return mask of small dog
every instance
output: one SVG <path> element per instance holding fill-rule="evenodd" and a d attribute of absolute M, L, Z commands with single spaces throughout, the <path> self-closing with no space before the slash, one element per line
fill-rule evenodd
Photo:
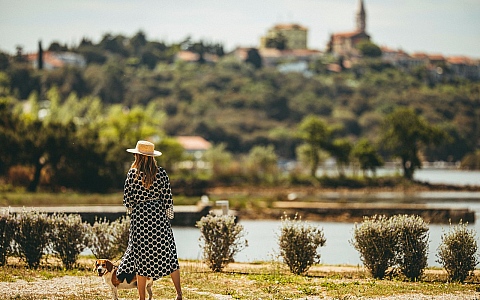
<path fill-rule="evenodd" d="M 112 295 L 114 300 L 118 300 L 118 289 L 128 289 L 137 288 L 137 278 L 136 274 L 124 274 L 120 277 L 117 277 L 117 267 L 113 265 L 112 261 L 105 259 L 97 259 L 95 265 L 95 271 L 98 272 L 98 276 L 103 277 L 105 282 L 111 289 Z M 153 278 L 147 278 L 146 287 L 146 291 L 149 297 L 148 299 L 152 300 L 152 292 Z"/>

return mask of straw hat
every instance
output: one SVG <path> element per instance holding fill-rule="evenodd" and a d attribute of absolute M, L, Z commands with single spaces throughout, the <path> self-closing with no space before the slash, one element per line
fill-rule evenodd
<path fill-rule="evenodd" d="M 137 142 L 136 147 L 137 148 L 131 149 L 127 149 L 126 151 L 131 153 L 135 153 L 148 156 L 158 156 L 162 155 L 162 153 L 158 151 L 154 150 L 154 144 L 150 142 L 141 140 Z"/>

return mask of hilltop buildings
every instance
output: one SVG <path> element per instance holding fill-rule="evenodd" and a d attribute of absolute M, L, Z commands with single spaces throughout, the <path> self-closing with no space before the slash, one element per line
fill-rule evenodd
<path fill-rule="evenodd" d="M 278 24 L 273 27 L 269 29 L 266 35 L 261 37 L 260 42 L 260 49 L 273 48 L 280 50 L 284 50 L 307 49 L 307 37 L 308 29 L 305 27 L 298 24 Z"/>
<path fill-rule="evenodd" d="M 356 15 L 356 29 L 350 32 L 336 33 L 332 34 L 328 43 L 327 48 L 327 52 L 331 53 L 338 56 L 342 56 L 359 55 L 357 48 L 358 44 L 364 41 L 370 41 L 370 36 L 366 32 L 366 13 L 363 0 L 360 0 L 358 9 Z"/>

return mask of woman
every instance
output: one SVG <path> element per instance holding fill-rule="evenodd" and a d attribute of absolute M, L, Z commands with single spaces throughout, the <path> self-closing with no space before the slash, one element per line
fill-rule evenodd
<path fill-rule="evenodd" d="M 156 164 L 155 156 L 161 156 L 161 152 L 154 150 L 154 144 L 147 141 L 138 141 L 135 149 L 127 149 L 129 153 L 134 153 L 135 160 L 128 172 L 124 187 L 123 205 L 131 212 L 131 222 L 127 249 L 118 268 L 119 279 L 124 274 L 136 273 L 140 300 L 145 299 L 147 277 L 155 280 L 170 274 L 177 293 L 176 300 L 182 300 L 179 266 L 175 242 L 170 222 L 174 216 L 172 195 L 168 176 L 165 170 Z"/>

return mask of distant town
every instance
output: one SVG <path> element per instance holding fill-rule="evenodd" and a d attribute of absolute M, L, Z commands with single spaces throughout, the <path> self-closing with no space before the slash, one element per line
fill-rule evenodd
<path fill-rule="evenodd" d="M 252 50 L 258 53 L 264 67 L 276 67 L 284 71 L 300 72 L 308 74 L 309 63 L 320 60 L 328 55 L 337 59 L 328 63 L 326 68 L 330 72 L 340 72 L 345 69 L 349 69 L 357 62 L 366 56 L 378 57 L 383 61 L 401 69 L 412 71 L 416 68 L 423 67 L 429 72 L 430 77 L 440 80 L 449 76 L 476 80 L 480 80 L 480 60 L 464 56 L 446 56 L 436 53 L 426 53 L 420 52 L 408 53 L 400 49 L 393 49 L 387 46 L 377 46 L 372 41 L 372 35 L 367 32 L 367 10 L 363 0 L 359 0 L 355 15 L 355 25 L 351 32 L 338 32 L 331 34 L 328 43 L 323 50 L 308 48 L 308 28 L 300 24 L 290 23 L 273 25 L 260 39 L 258 48 L 246 47 L 238 47 L 230 54 L 241 60 L 247 60 Z M 67 65 L 86 66 L 86 61 L 79 53 L 46 51 L 43 54 L 43 69 L 54 69 Z M 174 59 L 189 62 L 196 62 L 202 60 L 208 63 L 216 63 L 220 57 L 216 54 L 206 53 L 202 56 L 198 53 L 188 50 L 180 50 Z M 28 54 L 28 59 L 36 68 L 38 61 L 38 53 Z M 366 48 L 369 52 L 361 51 Z"/>

